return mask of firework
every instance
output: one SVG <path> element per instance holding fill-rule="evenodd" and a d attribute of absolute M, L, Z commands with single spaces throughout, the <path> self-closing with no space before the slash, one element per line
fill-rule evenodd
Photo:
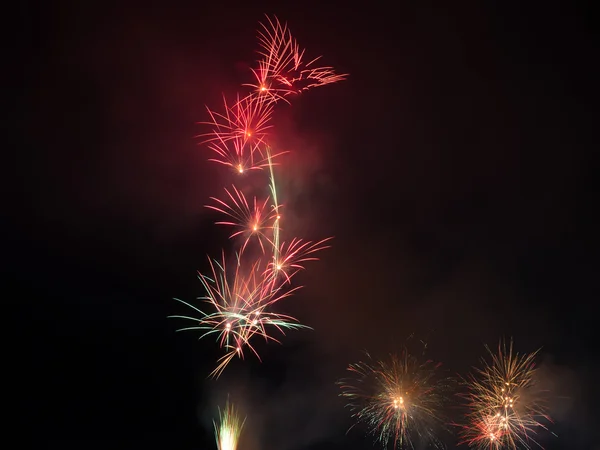
<path fill-rule="evenodd" d="M 288 243 L 284 242 L 278 246 L 276 254 L 274 254 L 272 262 L 269 263 L 265 276 L 269 279 L 277 280 L 281 276 L 287 283 L 291 283 L 291 279 L 296 273 L 304 268 L 303 264 L 309 261 L 314 261 L 318 260 L 313 254 L 330 247 L 326 243 L 333 239 L 330 237 L 317 242 L 309 241 L 304 241 L 298 238 L 294 238 Z"/>
<path fill-rule="evenodd" d="M 206 205 L 206 207 L 215 210 L 228 216 L 232 220 L 215 222 L 218 225 L 224 225 L 233 227 L 237 230 L 229 237 L 234 238 L 241 235 L 245 237 L 241 249 L 242 254 L 250 241 L 253 237 L 259 243 L 263 253 L 265 253 L 265 244 L 269 244 L 273 245 L 269 239 L 269 231 L 273 229 L 273 222 L 277 220 L 277 216 L 269 206 L 270 197 L 258 202 L 255 196 L 252 202 L 248 202 L 243 193 L 233 186 L 231 191 L 225 188 L 228 202 L 214 197 L 210 197 L 218 206 Z"/>
<path fill-rule="evenodd" d="M 341 396 L 346 398 L 353 413 L 352 417 L 359 423 L 365 423 L 368 429 L 385 448 L 391 443 L 394 448 L 413 448 L 418 443 L 443 448 L 443 444 L 436 436 L 436 429 L 442 427 L 441 409 L 446 402 L 450 379 L 441 375 L 439 370 L 440 364 L 436 364 L 429 360 L 422 362 L 405 348 L 400 356 L 392 355 L 389 361 L 374 361 L 367 353 L 368 361 L 350 365 L 347 369 L 354 377 L 338 381 L 342 391 Z"/>
<path fill-rule="evenodd" d="M 282 100 L 289 102 L 286 97 L 292 94 L 300 93 L 309 89 L 341 81 L 346 78 L 348 74 L 336 74 L 332 67 L 319 67 L 315 65 L 321 57 L 317 57 L 306 63 L 304 61 L 305 50 L 301 49 L 287 25 L 282 23 L 275 17 L 266 16 L 267 24 L 262 24 L 258 34 L 258 39 L 260 47 L 258 53 L 261 57 L 258 62 L 258 68 L 252 70 L 256 82 L 245 84 L 253 89 L 254 93 L 253 98 L 259 102 L 268 104 Z"/>
<path fill-rule="evenodd" d="M 535 377 L 536 373 L 535 358 L 539 350 L 533 353 L 521 355 L 513 352 L 512 340 L 507 348 L 505 341 L 499 344 L 497 353 L 493 352 L 486 346 L 491 361 L 482 360 L 482 368 L 478 368 L 472 376 L 467 380 L 468 392 L 465 396 L 468 403 L 468 424 L 463 427 L 462 436 L 465 443 L 480 450 L 491 449 L 508 449 L 515 450 L 519 448 L 531 449 L 532 445 L 541 446 L 533 437 L 540 429 L 547 429 L 543 422 L 549 422 L 550 418 L 546 415 L 541 392 L 535 387 Z"/>
<path fill-rule="evenodd" d="M 252 149 L 265 142 L 266 136 L 268 131 L 272 126 L 270 123 L 273 108 L 272 104 L 264 102 L 256 102 L 249 96 L 241 98 L 238 96 L 236 102 L 230 106 L 224 96 L 224 113 L 219 113 L 206 107 L 212 121 L 203 123 L 211 127 L 211 132 L 197 136 L 205 138 L 201 143 L 209 143 L 215 141 L 220 141 L 227 142 L 231 140 L 240 139 L 243 144 L 253 144 Z"/>
<path fill-rule="evenodd" d="M 256 102 L 250 96 L 240 99 L 239 94 L 236 101 L 230 106 L 224 96 L 224 112 L 220 113 L 207 108 L 211 121 L 204 123 L 210 127 L 212 131 L 198 136 L 204 140 L 200 141 L 216 154 L 210 161 L 229 166 L 239 173 L 265 168 L 268 164 L 263 149 L 268 130 L 272 127 L 270 121 L 273 110 L 272 105 L 262 102 Z"/>
<path fill-rule="evenodd" d="M 221 261 L 209 259 L 211 275 L 197 274 L 206 292 L 199 300 L 209 303 L 213 312 L 205 313 L 200 308 L 180 299 L 176 300 L 193 309 L 197 316 L 173 315 L 168 317 L 193 321 L 193 325 L 178 329 L 177 331 L 201 331 L 200 339 L 210 336 L 215 336 L 218 343 L 227 353 L 219 359 L 217 367 L 210 375 L 217 378 L 234 357 L 244 358 L 244 352 L 247 348 L 261 360 L 255 348 L 251 343 L 251 338 L 257 335 L 267 341 L 280 342 L 267 331 L 272 328 L 283 334 L 288 330 L 307 328 L 292 317 L 272 312 L 267 309 L 277 302 L 292 295 L 300 286 L 285 290 L 280 287 L 286 280 L 276 281 L 264 276 L 265 268 L 263 259 L 257 259 L 247 267 L 239 257 L 232 271 L 225 265 L 225 254 Z"/>
<path fill-rule="evenodd" d="M 281 83 L 281 75 L 291 65 L 295 65 L 297 60 L 295 56 L 300 55 L 297 44 L 293 38 L 286 24 L 282 25 L 276 18 L 272 19 L 267 15 L 268 26 L 260 23 L 261 28 L 258 33 L 258 39 L 260 47 L 258 53 L 261 57 L 258 62 L 258 67 L 252 70 L 255 80 L 255 84 L 249 83 L 245 86 L 252 87 L 255 93 L 254 98 L 260 101 L 275 102 L 281 100 L 290 103 L 285 97 L 294 92 L 287 83 Z"/>
<path fill-rule="evenodd" d="M 246 419 L 241 419 L 233 405 L 228 402 L 227 403 L 224 411 L 219 410 L 219 424 L 214 423 L 215 431 L 215 436 L 218 450 L 236 450 L 240 435 Z"/>
<path fill-rule="evenodd" d="M 301 50 L 286 25 L 267 16 L 268 24 L 264 25 L 259 33 L 260 57 L 257 68 L 252 71 L 257 80 L 252 93 L 244 97 L 237 96 L 233 103 L 223 98 L 223 108 L 219 111 L 207 108 L 210 119 L 206 124 L 211 130 L 201 135 L 202 141 L 213 153 L 212 161 L 229 167 L 239 174 L 264 171 L 270 195 L 248 196 L 235 186 L 226 189 L 224 198 L 211 197 L 212 204 L 206 206 L 226 216 L 216 223 L 233 229 L 230 238 L 240 238 L 241 242 L 233 270 L 226 268 L 224 254 L 221 261 L 209 259 L 211 275 L 198 274 L 207 295 L 198 299 L 209 304 L 212 312 L 207 313 L 195 305 L 176 299 L 194 310 L 198 317 L 177 315 L 173 317 L 196 322 L 177 331 L 193 330 L 202 332 L 200 338 L 213 335 L 225 352 L 211 375 L 218 377 L 234 357 L 243 358 L 246 349 L 261 359 L 251 341 L 256 335 L 267 341 L 279 342 L 269 333 L 271 329 L 281 332 L 292 329 L 307 328 L 291 317 L 274 312 L 272 308 L 277 302 L 292 295 L 301 286 L 291 286 L 291 278 L 301 270 L 306 262 L 316 260 L 315 253 L 328 247 L 326 243 L 330 238 L 315 242 L 293 237 L 285 241 L 282 235 L 282 218 L 275 174 L 276 158 L 286 152 L 274 153 L 268 143 L 274 105 L 288 95 L 345 79 L 345 75 L 337 75 L 328 67 L 313 67 L 316 59 L 306 64 L 302 61 L 305 50 Z M 260 252 L 253 251 L 253 241 L 257 244 Z"/>

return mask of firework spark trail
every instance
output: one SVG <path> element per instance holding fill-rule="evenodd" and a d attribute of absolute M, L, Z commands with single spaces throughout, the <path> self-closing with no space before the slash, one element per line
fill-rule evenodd
<path fill-rule="evenodd" d="M 450 379 L 440 374 L 439 370 L 440 364 L 436 364 L 429 360 L 422 362 L 416 357 L 408 353 L 408 349 L 404 348 L 400 356 L 392 355 L 389 361 L 374 361 L 368 353 L 368 361 L 351 364 L 347 369 L 353 377 L 337 381 L 342 390 L 341 395 L 349 401 L 348 405 L 352 412 L 352 416 L 357 422 L 366 424 L 370 433 L 386 448 L 391 441 L 393 448 L 414 448 L 418 443 L 439 448 L 444 447 L 436 435 L 436 430 L 444 427 L 440 409 L 447 403 Z"/>
<path fill-rule="evenodd" d="M 507 348 L 505 341 L 499 344 L 497 353 L 492 352 L 486 345 L 491 361 L 482 360 L 482 368 L 477 368 L 467 381 L 468 392 L 465 396 L 468 403 L 469 412 L 467 416 L 468 423 L 462 427 L 462 442 L 481 450 L 491 449 L 495 450 L 506 449 L 515 450 L 519 448 L 531 449 L 533 445 L 542 448 L 534 437 L 538 430 L 548 428 L 543 424 L 551 421 L 547 414 L 540 392 L 535 389 L 535 377 L 536 373 L 535 358 L 539 350 L 533 353 L 521 355 L 513 352 L 512 340 Z"/>
<path fill-rule="evenodd" d="M 267 16 L 267 24 L 262 24 L 258 35 L 260 59 L 257 68 L 251 71 L 259 84 L 246 84 L 254 89 L 245 97 L 236 96 L 236 102 L 230 103 L 223 97 L 224 109 L 218 112 L 207 107 L 210 131 L 199 136 L 214 156 L 210 160 L 233 169 L 238 175 L 268 169 L 268 188 L 271 194 L 259 199 L 255 196 L 249 200 L 243 192 L 234 186 L 225 190 L 225 199 L 210 197 L 213 203 L 205 206 L 227 217 L 215 223 L 234 228 L 230 238 L 243 238 L 234 269 L 230 272 L 225 266 L 225 256 L 219 261 L 209 259 L 212 275 L 198 274 L 207 296 L 198 298 L 209 304 L 213 312 L 208 314 L 192 304 L 176 299 L 194 310 L 199 316 L 169 316 L 194 321 L 195 325 L 179 329 L 202 331 L 200 338 L 213 335 L 225 352 L 211 375 L 218 377 L 235 356 L 243 358 L 245 347 L 260 358 L 250 339 L 259 335 L 267 341 L 279 342 L 267 332 L 267 328 L 272 328 L 282 333 L 286 330 L 304 328 L 292 317 L 275 313 L 270 310 L 275 303 L 291 295 L 300 288 L 291 286 L 291 279 L 307 262 L 316 260 L 315 253 L 328 247 L 325 243 L 331 238 L 315 242 L 307 241 L 294 237 L 286 244 L 281 235 L 282 218 L 275 174 L 275 159 L 287 152 L 274 153 L 268 143 L 268 135 L 272 128 L 271 119 L 275 104 L 289 95 L 345 79 L 346 75 L 336 75 L 330 67 L 312 67 L 318 57 L 307 64 L 303 62 L 304 52 L 293 37 L 287 25 Z M 252 242 L 256 241 L 262 252 L 257 258 L 249 249 Z"/>
<path fill-rule="evenodd" d="M 216 441 L 218 450 L 236 450 L 241 432 L 245 423 L 245 419 L 241 419 L 237 411 L 233 405 L 228 402 L 227 403 L 224 411 L 219 410 L 219 424 L 214 423 Z"/>
<path fill-rule="evenodd" d="M 273 254 L 273 259 L 277 260 L 279 256 L 280 226 L 281 221 L 280 208 L 278 201 L 277 187 L 274 172 L 274 166 L 272 162 L 272 158 L 270 148 L 266 149 L 269 165 L 269 187 L 273 201 L 271 206 L 275 219 L 273 227 L 273 238 L 272 242 Z"/>

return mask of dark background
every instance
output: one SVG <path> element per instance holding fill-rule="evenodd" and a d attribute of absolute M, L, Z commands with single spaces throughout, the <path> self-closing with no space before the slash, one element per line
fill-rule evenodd
<path fill-rule="evenodd" d="M 379 356 L 397 350 L 411 332 L 428 340 L 431 357 L 443 361 L 450 372 L 466 373 L 498 338 L 513 336 L 519 352 L 541 349 L 541 370 L 552 387 L 553 436 L 541 438 L 546 449 L 593 449 L 597 366 L 593 346 L 597 285 L 594 158 L 597 147 L 592 143 L 593 26 L 585 10 L 574 7 L 493 7 L 470 1 L 460 6 L 403 3 L 326 6 L 304 2 L 236 5 L 230 2 L 123 2 L 28 2 L 12 15 L 5 62 L 16 75 L 9 88 L 16 101 L 7 123 L 17 135 L 7 146 L 4 260 L 9 281 L 5 299 L 18 313 L 5 316 L 10 331 L 5 372 L 14 375 L 5 386 L 7 398 L 17 400 L 7 413 L 21 439 L 55 448 L 215 448 L 211 421 L 228 393 L 249 417 L 239 450 L 369 449 L 372 442 L 356 429 L 344 435 L 351 422 L 334 383 L 366 348 Z M 348 81 L 307 92 L 292 105 L 278 108 L 276 142 L 293 152 L 278 172 L 290 222 L 286 231 L 308 239 L 335 235 L 334 246 L 298 280 L 307 287 L 281 307 L 315 330 L 289 333 L 281 345 L 259 346 L 264 360 L 235 361 L 218 382 L 205 380 L 219 354 L 212 341 L 197 342 L 193 334 L 175 334 L 178 324 L 165 316 L 188 312 L 171 297 L 192 300 L 203 292 L 194 272 L 231 243 L 202 205 L 235 179 L 207 162 L 208 150 L 197 146 L 198 121 L 206 120 L 205 104 L 217 106 L 222 92 L 234 94 L 248 78 L 256 47 L 255 30 L 264 13 L 274 13 L 287 22 L 310 56 L 324 55 L 323 61 L 350 75 Z"/>

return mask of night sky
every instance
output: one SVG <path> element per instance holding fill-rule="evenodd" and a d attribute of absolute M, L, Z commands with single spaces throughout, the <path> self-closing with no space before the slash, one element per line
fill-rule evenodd
<path fill-rule="evenodd" d="M 354 450 L 375 448 L 359 427 L 345 433 L 352 422 L 334 383 L 365 350 L 382 357 L 397 350 L 411 333 L 428 340 L 429 354 L 452 373 L 466 374 L 501 337 L 513 337 L 519 352 L 540 350 L 540 367 L 552 389 L 553 436 L 541 438 L 546 449 L 598 449 L 592 398 L 598 395 L 594 316 L 599 295 L 594 191 L 600 188 L 594 176 L 597 145 L 593 143 L 591 91 L 595 79 L 591 21 L 585 11 L 572 7 L 507 8 L 472 2 L 442 7 L 419 2 L 326 6 L 304 2 L 236 5 L 231 2 L 140 2 L 138 7 L 99 2 L 24 2 L 14 17 L 13 52 L 4 56 L 17 74 L 10 89 L 16 101 L 8 126 L 17 134 L 7 145 L 4 261 L 9 281 L 5 301 L 18 312 L 4 316 L 13 331 L 4 360 L 12 379 L 3 388 L 17 403 L 6 411 L 20 437 L 51 448 L 112 448 L 215 449 L 211 419 L 228 396 L 249 415 L 239 450 Z M 290 234 L 309 239 L 335 236 L 332 246 L 296 280 L 306 287 L 280 307 L 315 330 L 290 332 L 280 344 L 258 345 L 263 359 L 236 360 L 218 381 L 205 380 L 220 353 L 215 342 L 175 331 L 181 324 L 165 317 L 189 312 L 172 297 L 193 301 L 204 293 L 195 271 L 207 269 L 206 256 L 234 251 L 226 229 L 214 226 L 215 216 L 202 206 L 236 178 L 207 161 L 211 154 L 195 139 L 207 117 L 205 105 L 218 106 L 222 93 L 234 95 L 250 78 L 255 56 L 257 24 L 266 12 L 286 21 L 307 53 L 351 76 L 344 82 L 308 91 L 290 105 L 277 105 L 275 143 L 291 152 L 278 171 Z M 456 438 L 448 436 L 448 448 L 456 448 Z"/>

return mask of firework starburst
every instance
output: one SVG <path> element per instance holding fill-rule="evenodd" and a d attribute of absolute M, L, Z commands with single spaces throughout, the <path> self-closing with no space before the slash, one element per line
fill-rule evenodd
<path fill-rule="evenodd" d="M 289 103 L 288 97 L 293 94 L 297 94 L 309 89 L 341 81 L 346 78 L 348 74 L 336 74 L 332 67 L 322 66 L 317 66 L 320 56 L 305 63 L 305 50 L 301 48 L 296 40 L 292 35 L 287 23 L 282 23 L 275 17 L 266 16 L 266 23 L 262 23 L 258 34 L 259 48 L 258 53 L 260 57 L 257 68 L 252 70 L 255 81 L 246 85 L 253 89 L 252 97 L 256 102 L 269 104 L 281 100 Z"/>
<path fill-rule="evenodd" d="M 385 448 L 390 444 L 395 448 L 413 448 L 418 443 L 442 448 L 443 444 L 436 436 L 443 423 L 441 409 L 446 403 L 450 379 L 442 375 L 439 369 L 440 365 L 428 360 L 423 361 L 408 353 L 406 347 L 400 355 L 391 355 L 389 360 L 374 361 L 367 353 L 367 361 L 349 365 L 348 370 L 354 377 L 338 381 L 342 391 L 342 396 L 346 398 L 357 422 L 366 424 L 368 430 Z"/>
<path fill-rule="evenodd" d="M 468 403 L 467 425 L 463 426 L 462 434 L 463 442 L 479 450 L 498 450 L 502 449 L 513 450 L 520 448 L 529 449 L 533 446 L 541 447 L 535 437 L 539 430 L 548 428 L 543 424 L 549 422 L 541 393 L 535 386 L 536 370 L 535 361 L 538 351 L 522 355 L 513 351 L 512 340 L 507 347 L 505 341 L 499 344 L 497 352 L 493 352 L 486 346 L 490 360 L 482 359 L 482 368 L 477 368 L 467 381 L 468 392 L 465 396 Z"/>

